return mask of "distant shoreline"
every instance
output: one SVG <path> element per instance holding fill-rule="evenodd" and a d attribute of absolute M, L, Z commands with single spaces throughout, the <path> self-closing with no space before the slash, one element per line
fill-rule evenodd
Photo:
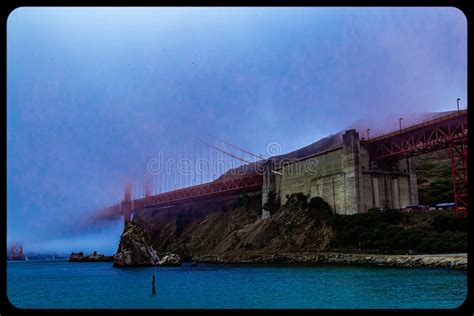
<path fill-rule="evenodd" d="M 325 265 L 352 266 L 379 266 L 394 267 L 417 268 L 421 267 L 434 268 L 442 268 L 456 270 L 467 270 L 467 253 L 453 254 L 429 254 L 407 255 L 355 254 L 349 253 L 321 252 L 319 253 L 291 253 L 269 254 L 207 254 L 194 256 L 189 260 L 183 261 L 187 263 L 194 262 L 208 264 L 232 264 L 243 265 L 247 264 L 268 265 L 306 265 L 310 266 Z M 7 260 L 7 263 L 20 262 L 72 262 L 67 259 L 32 259 L 28 261 L 20 260 Z M 97 262 L 108 263 L 108 261 L 82 261 L 82 263 L 93 262 Z"/>
<path fill-rule="evenodd" d="M 269 254 L 253 254 L 249 255 L 239 254 L 233 254 L 217 255 L 209 254 L 194 256 L 191 260 L 199 263 L 228 264 L 301 264 L 318 265 L 322 264 L 343 265 L 348 265 L 350 266 L 361 265 L 399 267 L 420 267 L 443 268 L 458 270 L 467 270 L 467 254 L 433 254 L 411 255 L 392 255 L 370 254 L 358 254 L 342 253 L 323 252 L 319 253 L 291 253 Z"/>

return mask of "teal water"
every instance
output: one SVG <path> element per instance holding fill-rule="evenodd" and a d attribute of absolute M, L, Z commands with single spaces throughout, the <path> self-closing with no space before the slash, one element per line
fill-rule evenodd
<path fill-rule="evenodd" d="M 467 294 L 467 272 L 441 269 L 370 267 L 312 266 L 203 265 L 195 267 L 186 264 L 181 267 L 163 268 L 113 269 L 110 263 L 75 263 L 52 261 L 7 262 L 7 294 L 11 303 L 19 308 L 331 308 L 456 308 L 464 302 Z M 156 279 L 156 294 L 151 296 L 151 276 L 154 271 Z"/>

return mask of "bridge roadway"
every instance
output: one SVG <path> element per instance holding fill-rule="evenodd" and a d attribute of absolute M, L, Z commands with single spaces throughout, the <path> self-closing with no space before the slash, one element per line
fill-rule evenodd
<path fill-rule="evenodd" d="M 463 110 L 456 113 L 450 114 L 407 127 L 400 130 L 386 134 L 367 140 L 361 140 L 361 144 L 365 144 L 368 149 L 371 160 L 380 160 L 389 159 L 398 160 L 404 157 L 413 156 L 446 148 L 454 141 L 459 140 L 467 139 L 467 110 Z"/>
<path fill-rule="evenodd" d="M 176 190 L 128 201 L 134 211 L 144 209 L 169 206 L 180 203 L 198 201 L 205 199 L 245 193 L 245 192 L 260 191 L 263 183 L 262 174 L 255 172 L 246 175 L 234 176 L 228 176 L 206 183 Z M 124 212 L 124 201 L 106 208 L 99 212 L 96 217 L 98 219 L 111 219 L 120 217 Z"/>

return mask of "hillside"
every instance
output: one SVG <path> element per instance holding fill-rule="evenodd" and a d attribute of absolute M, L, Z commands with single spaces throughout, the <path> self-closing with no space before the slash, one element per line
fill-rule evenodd
<path fill-rule="evenodd" d="M 239 258 L 249 258 L 258 254 L 334 251 L 393 254 L 414 253 L 463 252 L 467 250 L 467 220 L 456 220 L 451 212 L 437 213 L 401 213 L 395 210 L 388 210 L 382 213 L 359 214 L 350 216 L 333 214 L 327 204 L 319 198 L 313 198 L 309 202 L 304 194 L 293 194 L 288 201 L 270 218 L 263 220 L 258 219 L 260 212 L 260 196 L 240 197 L 211 205 L 201 204 L 168 210 L 163 213 L 149 211 L 138 214 L 137 219 L 148 231 L 159 254 L 171 251 L 186 259 L 205 254 L 238 254 Z"/>
<path fill-rule="evenodd" d="M 443 202 L 453 202 L 452 180 L 451 171 L 451 165 L 449 149 L 448 149 L 426 154 L 415 157 L 419 200 L 419 204 L 424 205 L 431 205 Z"/>

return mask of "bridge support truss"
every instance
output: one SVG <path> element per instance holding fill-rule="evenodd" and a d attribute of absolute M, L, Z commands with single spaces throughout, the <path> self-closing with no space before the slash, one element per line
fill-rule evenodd
<path fill-rule="evenodd" d="M 456 216 L 466 215 L 468 208 L 468 192 L 467 157 L 467 137 L 462 139 L 456 140 L 451 141 L 449 145 L 451 161 L 452 181 L 454 198 L 455 202 L 455 212 Z"/>
<path fill-rule="evenodd" d="M 399 131 L 386 134 L 373 138 L 364 142 L 368 147 L 371 160 L 398 159 L 413 156 L 446 148 L 450 149 L 452 180 L 453 191 L 455 206 L 455 215 L 459 216 L 468 212 L 467 159 L 467 111 L 464 110 L 408 127 Z"/>

